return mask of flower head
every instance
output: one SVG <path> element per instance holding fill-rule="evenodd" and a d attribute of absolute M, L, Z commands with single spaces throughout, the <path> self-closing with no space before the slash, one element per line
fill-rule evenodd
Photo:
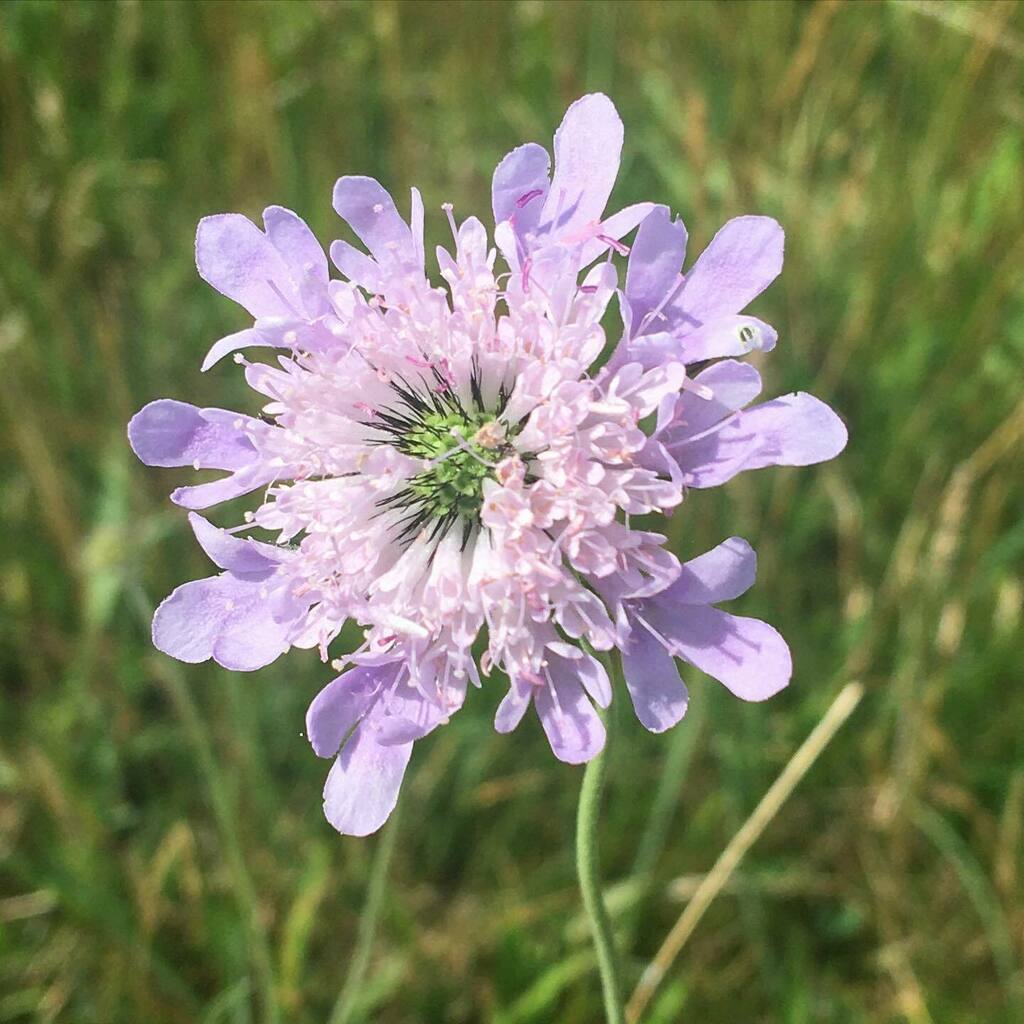
<path fill-rule="evenodd" d="M 556 756 L 573 764 L 593 758 L 605 740 L 599 713 L 613 695 L 599 652 L 621 650 L 629 694 L 642 724 L 659 732 L 681 719 L 688 700 L 674 658 L 696 665 L 745 699 L 762 700 L 788 683 L 789 649 L 770 625 L 713 608 L 753 584 L 755 555 L 736 537 L 682 566 L 659 534 L 631 526 L 630 516 L 671 512 L 691 488 L 715 487 L 746 468 L 819 462 L 843 449 L 846 430 L 827 406 L 802 393 L 747 408 L 761 389 L 757 370 L 730 357 L 773 346 L 776 333 L 741 311 L 782 269 L 782 231 L 767 217 L 742 217 L 727 224 L 685 276 L 681 274 L 687 232 L 665 207 L 642 203 L 605 217 L 622 147 L 622 125 L 609 99 L 591 94 L 571 105 L 556 135 L 553 177 L 545 149 L 532 143 L 515 149 L 498 165 L 493 182 L 494 243 L 475 216 L 459 222 L 447 205 L 453 246 L 436 251 L 443 287 L 432 285 L 425 272 L 422 200 L 414 188 L 408 223 L 380 184 L 368 177 L 342 177 L 334 188 L 334 206 L 368 251 L 335 240 L 329 256 L 345 279 L 331 279 L 324 251 L 301 219 L 278 206 L 265 210 L 263 231 L 238 214 L 204 218 L 197 234 L 197 265 L 202 278 L 249 310 L 255 323 L 213 345 L 203 370 L 232 352 L 263 401 L 261 418 L 164 399 L 144 407 L 128 425 L 132 448 L 149 465 L 221 470 L 227 475 L 174 491 L 202 547 L 222 573 L 178 587 L 159 607 L 152 626 L 156 647 L 187 662 L 212 659 L 233 670 L 256 670 L 293 647 L 316 648 L 339 674 L 311 703 L 307 733 L 317 755 L 336 758 L 325 788 L 325 813 L 339 831 L 363 836 L 379 827 L 393 808 L 413 743 L 459 710 L 468 692 L 500 669 L 510 681 L 495 726 L 509 732 L 533 704 Z M 221 530 L 196 512 L 245 493 L 259 495 L 243 523 Z M 609 359 L 602 319 L 616 295 L 624 329 Z M 348 619 L 363 627 L 362 644 L 341 655 L 330 648 Z M 240 349 L 277 348 L 276 361 L 249 362 Z M 613 256 L 629 254 L 622 292 Z M 620 240 L 640 225 L 631 249 Z M 258 527 L 272 543 L 246 536 Z M 716 360 L 695 375 L 687 367 Z"/>

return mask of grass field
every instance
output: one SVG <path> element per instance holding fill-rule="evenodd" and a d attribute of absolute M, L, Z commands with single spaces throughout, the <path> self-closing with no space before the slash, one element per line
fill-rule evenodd
<path fill-rule="evenodd" d="M 1021 657 L 1024 543 L 1024 7 L 1014 3 L 544 3 L 53 3 L 10 0 L 0 8 L 0 903 L 0 1021 L 89 1024 L 326 1022 L 346 976 L 377 840 L 340 839 L 321 817 L 324 771 L 301 734 L 305 705 L 327 677 L 315 655 L 297 653 L 252 676 L 175 663 L 150 647 L 150 608 L 177 584 L 208 572 L 182 515 L 165 496 L 188 472 L 144 470 L 127 449 L 124 423 L 141 404 L 160 396 L 255 410 L 232 364 L 197 372 L 209 342 L 243 326 L 243 313 L 196 278 L 191 247 L 200 216 L 279 203 L 303 212 L 324 242 L 337 234 L 329 189 L 341 173 L 372 173 L 399 194 L 418 183 L 428 206 L 428 239 L 443 240 L 442 202 L 486 213 L 493 164 L 520 140 L 548 141 L 567 103 L 589 89 L 609 92 L 626 122 L 626 151 L 613 205 L 657 197 L 684 213 L 696 253 L 725 219 L 748 211 L 775 215 L 787 229 L 787 269 L 753 310 L 780 328 L 779 348 L 761 363 L 770 393 L 806 388 L 837 407 L 851 429 L 847 453 L 820 469 L 764 471 L 692 497 L 672 521 L 674 550 L 688 557 L 737 532 L 760 551 L 759 585 L 734 607 L 772 620 L 790 640 L 797 668 L 791 688 L 767 705 L 743 705 L 691 672 L 692 711 L 674 732 L 656 738 L 623 714 L 603 817 L 602 854 L 631 987 L 715 859 L 846 682 L 860 679 L 867 695 L 772 821 L 697 928 L 650 1006 L 649 1023 L 1016 1024 L 1024 1019 L 1024 692 Z M 335 1020 L 589 1024 L 600 1019 L 600 991 L 577 895 L 571 848 L 579 770 L 555 762 L 534 720 L 508 738 L 493 734 L 494 688 L 474 695 L 457 721 L 418 745 L 405 788 L 395 854 L 366 982 Z"/>

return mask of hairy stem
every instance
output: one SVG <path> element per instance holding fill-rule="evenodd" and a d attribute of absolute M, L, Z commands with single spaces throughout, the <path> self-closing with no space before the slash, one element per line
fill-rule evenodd
<path fill-rule="evenodd" d="M 605 749 L 587 764 L 581 786 L 577 817 L 576 865 L 584 907 L 589 918 L 601 981 L 607 1024 L 624 1024 L 624 1014 L 618 970 L 617 955 L 611 923 L 601 889 L 597 842 L 598 838 L 598 819 L 602 792 L 606 774 L 608 750 L 616 716 L 613 711 L 605 717 L 608 734 Z"/>

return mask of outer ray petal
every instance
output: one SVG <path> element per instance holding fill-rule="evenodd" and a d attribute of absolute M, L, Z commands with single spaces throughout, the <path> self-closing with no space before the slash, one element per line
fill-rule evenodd
<path fill-rule="evenodd" d="M 552 687 L 538 686 L 534 699 L 541 722 L 555 756 L 568 763 L 577 764 L 589 761 L 602 750 L 605 740 L 605 729 L 597 712 L 587 697 L 579 679 L 568 662 L 555 658 L 551 664 Z"/>
<path fill-rule="evenodd" d="M 735 695 L 747 701 L 761 701 L 773 696 L 787 685 L 793 672 L 789 648 L 777 630 L 761 620 L 733 615 L 708 606 L 688 605 L 683 612 L 669 600 L 660 603 L 656 597 L 647 610 L 655 627 L 672 643 L 675 654 L 724 684 Z"/>
<path fill-rule="evenodd" d="M 252 671 L 269 664 L 288 649 L 287 636 L 292 623 L 277 622 L 273 617 L 272 606 L 264 594 L 264 583 L 259 580 L 244 580 L 225 574 L 187 583 L 176 589 L 157 609 L 153 622 L 153 642 L 158 649 L 182 661 L 195 664 L 212 658 L 226 668 L 238 671 Z"/>
<path fill-rule="evenodd" d="M 634 334 L 639 332 L 644 319 L 669 297 L 673 289 L 681 283 L 680 272 L 685 258 L 687 231 L 681 219 L 671 219 L 668 206 L 658 205 L 641 223 L 631 250 L 627 267 L 625 294 L 631 310 Z"/>
<path fill-rule="evenodd" d="M 310 705 L 306 715 L 307 738 L 319 757 L 332 757 L 337 753 L 348 734 L 374 704 L 382 690 L 392 682 L 400 666 L 400 661 L 378 665 L 358 665 L 338 676 L 319 692 Z"/>
<path fill-rule="evenodd" d="M 422 269 L 421 255 L 422 245 L 417 246 L 409 226 L 400 215 L 390 194 L 373 178 L 362 176 L 341 177 L 334 187 L 334 208 L 367 247 L 382 270 Z"/>
<path fill-rule="evenodd" d="M 366 836 L 378 830 L 388 818 L 396 805 L 399 791 L 412 750 L 412 743 L 384 746 L 377 743 L 365 725 L 359 725 L 331 767 L 324 789 L 324 812 L 329 822 L 343 835 Z"/>
<path fill-rule="evenodd" d="M 693 441 L 685 440 L 667 445 L 678 463 L 687 484 L 700 488 L 721 485 L 742 471 L 774 465 L 806 466 L 833 458 L 845 447 L 848 435 L 842 421 L 826 404 L 805 393 L 796 393 L 748 409 L 727 422 L 721 429 Z"/>
<path fill-rule="evenodd" d="M 771 218 L 759 216 L 742 216 L 729 221 L 719 231 L 688 273 L 682 289 L 666 310 L 669 317 L 695 326 L 721 317 L 739 313 L 780 274 L 783 262 L 784 236 L 781 226 Z"/>
<path fill-rule="evenodd" d="M 533 230 L 538 222 L 549 187 L 550 157 L 543 147 L 534 143 L 527 143 L 516 148 L 506 155 L 495 170 L 492 181 L 492 207 L 495 224 L 512 219 L 517 232 L 521 234 Z"/>
<path fill-rule="evenodd" d="M 685 714 L 688 703 L 688 691 L 680 676 L 674 660 L 647 630 L 639 624 L 634 630 L 622 652 L 623 670 L 629 694 L 638 719 L 650 731 L 660 733 L 677 724 Z"/>
<path fill-rule="evenodd" d="M 569 107 L 555 136 L 555 165 L 554 176 L 540 216 L 540 229 L 557 237 L 564 237 L 601 218 L 617 176 L 623 140 L 623 126 L 615 108 L 606 95 L 596 93 L 582 97 Z"/>
<path fill-rule="evenodd" d="M 211 408 L 204 409 L 171 399 L 160 399 L 148 404 L 133 417 L 128 426 L 128 437 L 133 450 L 142 462 L 150 466 L 173 467 L 193 465 L 199 468 L 235 470 L 250 465 L 258 455 L 243 427 L 257 424 L 253 418 L 226 410 Z"/>

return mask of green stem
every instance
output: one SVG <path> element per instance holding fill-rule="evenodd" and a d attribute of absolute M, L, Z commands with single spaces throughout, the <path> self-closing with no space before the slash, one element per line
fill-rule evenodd
<path fill-rule="evenodd" d="M 365 976 L 370 960 L 377 928 L 384 902 L 384 894 L 398 831 L 400 805 L 399 801 L 384 828 L 377 843 L 365 902 L 359 922 L 355 947 L 349 963 L 349 969 L 329 1020 L 329 1024 L 348 1024 L 357 1008 Z"/>
<path fill-rule="evenodd" d="M 589 918 L 601 981 L 607 1024 L 624 1024 L 625 1019 L 617 963 L 617 956 L 611 922 L 605 904 L 601 888 L 597 842 L 598 838 L 598 817 L 606 773 L 608 752 L 615 718 L 613 711 L 606 716 L 607 737 L 605 749 L 586 766 L 580 792 L 577 817 L 576 862 L 579 881 L 584 907 Z"/>

